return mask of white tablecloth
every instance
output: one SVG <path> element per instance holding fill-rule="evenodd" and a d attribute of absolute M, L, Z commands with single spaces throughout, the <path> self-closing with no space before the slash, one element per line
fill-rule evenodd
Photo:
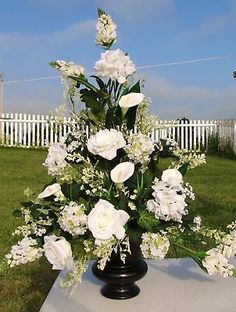
<path fill-rule="evenodd" d="M 91 264 L 82 281 L 74 291 L 71 297 L 69 298 L 66 290 L 59 287 L 60 274 L 55 282 L 40 311 L 41 312 L 142 312 L 236 312 L 236 278 L 224 278 L 220 276 L 209 276 L 205 273 L 190 259 L 166 259 L 162 261 L 148 260 L 148 273 L 144 278 L 137 282 L 141 290 L 140 294 L 136 297 L 125 300 L 113 300 L 105 298 L 100 294 L 100 289 L 103 284 L 94 277 L 91 272 Z M 236 259 L 232 260 L 236 265 Z"/>

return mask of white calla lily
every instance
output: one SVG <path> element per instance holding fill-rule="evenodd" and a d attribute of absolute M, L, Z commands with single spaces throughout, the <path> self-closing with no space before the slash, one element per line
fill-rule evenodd
<path fill-rule="evenodd" d="M 133 163 L 129 162 L 122 162 L 112 169 L 110 173 L 111 178 L 114 183 L 122 183 L 129 179 L 133 174 L 135 169 L 135 167 Z"/>
<path fill-rule="evenodd" d="M 56 196 L 57 196 L 61 194 L 61 188 L 60 184 L 56 183 L 55 183 L 51 185 L 50 185 L 45 188 L 43 192 L 41 192 L 38 196 L 39 199 L 45 198 L 53 195 Z"/>
<path fill-rule="evenodd" d="M 128 109 L 128 108 L 139 105 L 144 100 L 145 96 L 141 93 L 136 93 L 132 92 L 130 93 L 122 96 L 119 101 L 119 106 L 122 108 Z"/>

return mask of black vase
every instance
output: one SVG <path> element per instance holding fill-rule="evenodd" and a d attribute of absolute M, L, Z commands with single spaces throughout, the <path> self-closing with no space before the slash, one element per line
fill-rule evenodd
<path fill-rule="evenodd" d="M 136 241 L 130 241 L 131 254 L 128 253 L 124 264 L 120 259 L 119 254 L 113 253 L 109 262 L 108 262 L 103 270 L 98 269 L 97 265 L 97 261 L 93 263 L 92 270 L 93 274 L 99 279 L 105 282 L 105 284 L 101 290 L 102 295 L 108 298 L 113 299 L 128 299 L 134 297 L 138 295 L 140 291 L 139 287 L 134 283 L 143 277 L 147 272 L 148 268 L 146 262 L 142 258 L 142 256 L 139 243 Z"/>

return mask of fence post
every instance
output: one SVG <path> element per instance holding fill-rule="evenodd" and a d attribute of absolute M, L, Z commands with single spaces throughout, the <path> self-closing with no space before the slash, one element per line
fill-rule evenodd
<path fill-rule="evenodd" d="M 233 149 L 236 155 L 236 119 L 234 119 L 233 122 Z"/>

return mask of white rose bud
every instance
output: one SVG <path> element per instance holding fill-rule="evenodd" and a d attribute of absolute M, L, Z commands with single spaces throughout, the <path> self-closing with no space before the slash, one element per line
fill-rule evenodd
<path fill-rule="evenodd" d="M 104 129 L 106 130 L 101 130 L 94 135 L 91 136 L 88 140 L 87 147 L 89 151 L 90 152 L 95 155 L 98 155 L 106 159 L 110 160 L 114 159 L 117 155 L 117 149 L 122 148 L 126 145 L 126 142 L 123 136 L 122 132 L 118 131 L 114 129 Z"/>
<path fill-rule="evenodd" d="M 54 235 L 50 236 L 45 236 L 44 239 L 45 244 L 43 245 L 45 255 L 48 261 L 53 265 L 52 269 L 59 270 L 63 269 L 71 259 L 72 257 L 72 252 L 70 243 L 63 237 L 57 237 Z"/>
<path fill-rule="evenodd" d="M 55 183 L 51 185 L 50 185 L 45 188 L 43 192 L 41 192 L 38 196 L 39 199 L 45 198 L 53 195 L 55 196 L 59 196 L 61 193 L 61 188 L 60 184 L 56 183 Z"/>
<path fill-rule="evenodd" d="M 125 235 L 125 231 L 124 226 L 129 218 L 129 214 L 124 211 L 115 209 L 113 205 L 106 200 L 100 199 L 93 209 L 91 211 L 88 216 L 88 227 L 92 234 L 95 239 L 100 240 L 105 240 L 110 239 L 114 234 L 118 239 L 122 239 Z"/>
<path fill-rule="evenodd" d="M 122 183 L 129 179 L 133 174 L 135 169 L 135 167 L 133 163 L 129 162 L 122 162 L 112 169 L 110 173 L 111 178 L 114 183 Z"/>
<path fill-rule="evenodd" d="M 164 170 L 161 177 L 161 180 L 166 183 L 171 187 L 177 187 L 183 182 L 182 175 L 177 169 L 166 169 L 168 170 Z"/>

